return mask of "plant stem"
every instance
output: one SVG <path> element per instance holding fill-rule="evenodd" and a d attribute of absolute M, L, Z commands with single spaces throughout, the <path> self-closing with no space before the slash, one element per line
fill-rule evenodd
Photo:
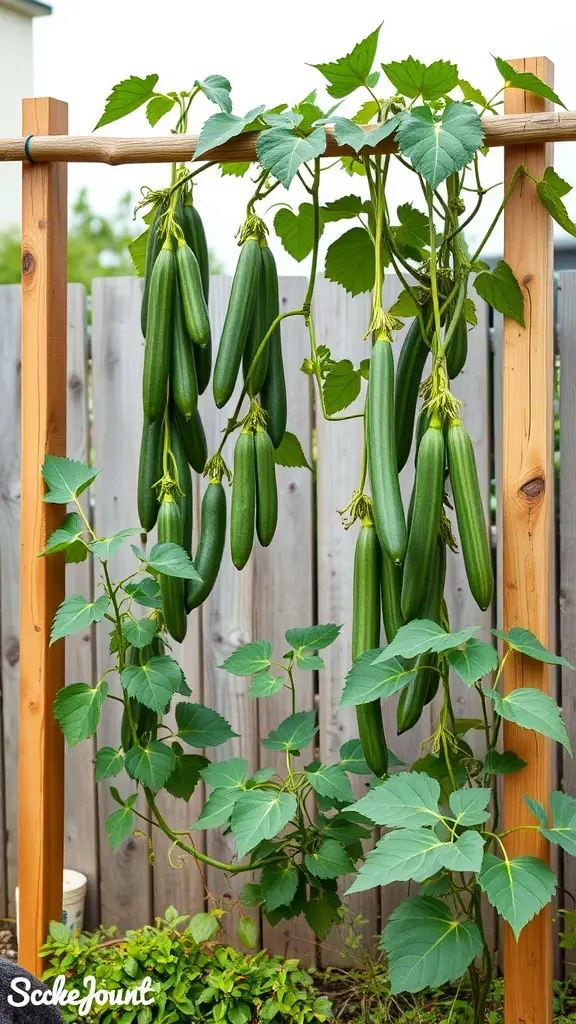
<path fill-rule="evenodd" d="M 518 178 L 526 173 L 524 166 L 520 166 L 515 172 L 503 198 L 502 202 L 485 235 L 474 253 L 470 259 L 470 263 L 474 263 L 478 259 L 495 228 L 505 207 L 511 196 Z"/>

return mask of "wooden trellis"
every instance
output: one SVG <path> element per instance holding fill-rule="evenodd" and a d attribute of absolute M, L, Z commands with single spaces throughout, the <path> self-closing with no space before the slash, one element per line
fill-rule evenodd
<path fill-rule="evenodd" d="M 118 164 L 192 160 L 197 139 L 192 136 L 142 139 L 68 138 L 67 105 L 47 98 L 23 100 L 23 139 L 0 140 L 0 159 L 23 163 L 22 258 L 22 465 L 20 787 L 19 820 L 20 962 L 34 973 L 42 973 L 37 950 L 45 938 L 49 921 L 61 915 L 63 848 L 63 739 L 51 713 L 54 695 L 64 684 L 64 642 L 49 647 L 50 621 L 64 594 L 64 557 L 37 558 L 63 515 L 60 506 L 44 504 L 41 468 L 46 454 L 66 454 L 66 317 L 67 163 L 73 161 Z M 523 177 L 504 212 L 504 254 L 526 294 L 527 328 L 505 319 L 503 354 L 503 628 L 522 625 L 531 629 L 546 646 L 553 642 L 549 597 L 554 577 L 552 534 L 554 492 L 553 435 L 552 231 L 550 218 L 537 199 L 533 182 Z M 504 146 L 506 182 L 521 163 L 537 178 L 552 161 L 552 142 L 576 140 L 576 112 L 552 113 L 546 100 L 515 89 L 508 89 L 504 115 L 483 120 L 487 146 Z M 550 1024 L 552 1017 L 552 966 L 551 911 L 548 906 L 524 930 L 518 944 L 505 924 L 505 1015 L 507 1024 Z M 505 723 L 505 743 L 529 763 L 521 774 L 504 777 L 504 812 L 507 829 L 525 821 L 527 813 L 521 795 L 526 792 L 546 804 L 550 789 L 551 744 L 541 736 Z M 506 692 L 521 685 L 549 690 L 549 668 L 511 652 L 503 678 Z M 255 159 L 255 135 L 246 134 L 203 156 L 203 160 L 235 161 Z M 536 830 L 517 834 L 510 851 L 549 859 L 548 844 Z M 531 71 L 552 85 L 553 67 L 544 57 L 511 61 L 516 70 Z M 329 136 L 327 157 L 351 152 Z M 393 147 L 389 140 L 376 149 L 389 152 Z"/>

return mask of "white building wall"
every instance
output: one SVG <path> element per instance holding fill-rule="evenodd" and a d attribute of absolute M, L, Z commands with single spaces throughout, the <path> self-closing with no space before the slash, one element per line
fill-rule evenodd
<path fill-rule="evenodd" d="M 13 137 L 21 135 L 21 98 L 33 95 L 33 19 L 0 6 L 0 137 Z M 20 164 L 4 164 L 0 162 L 0 231 L 20 224 L 21 169 Z"/>

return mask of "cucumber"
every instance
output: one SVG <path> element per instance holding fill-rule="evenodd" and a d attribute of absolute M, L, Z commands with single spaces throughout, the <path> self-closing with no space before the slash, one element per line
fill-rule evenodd
<path fill-rule="evenodd" d="M 444 440 L 440 420 L 435 416 L 423 437 L 419 449 L 415 476 L 413 509 L 404 568 L 401 599 L 402 612 L 407 623 L 417 616 L 428 589 L 431 566 L 440 524 L 444 492 Z"/>
<path fill-rule="evenodd" d="M 242 357 L 243 367 L 243 374 L 249 396 L 254 397 L 261 392 L 266 375 L 268 360 L 268 343 L 258 359 L 250 376 L 248 374 L 256 354 L 269 328 L 268 312 L 267 289 L 263 263 L 262 265 L 259 280 L 258 293 Z"/>
<path fill-rule="evenodd" d="M 211 480 L 206 489 L 202 502 L 199 540 L 194 560 L 194 564 L 203 582 L 189 580 L 186 585 L 186 604 L 188 612 L 202 604 L 213 589 L 221 565 L 226 533 L 226 496 L 221 480 Z"/>
<path fill-rule="evenodd" d="M 182 642 L 186 636 L 187 626 L 186 610 L 184 600 L 184 583 L 182 579 L 164 574 L 159 574 L 159 579 L 162 602 L 162 612 L 166 628 L 175 641 Z M 167 543 L 182 544 L 182 524 L 178 504 L 172 496 L 167 495 L 161 500 L 158 518 L 158 544 Z"/>
<path fill-rule="evenodd" d="M 198 394 L 203 394 L 208 386 L 210 380 L 212 364 L 212 347 L 210 338 L 204 347 L 193 346 L 193 356 L 196 370 L 198 389 Z"/>
<path fill-rule="evenodd" d="M 203 223 L 190 195 L 186 195 L 182 210 L 182 226 L 186 242 L 194 253 L 198 262 L 205 301 L 208 303 L 209 295 L 210 271 L 209 252 Z"/>
<path fill-rule="evenodd" d="M 448 464 L 462 552 L 468 581 L 472 595 L 481 609 L 485 611 L 492 599 L 494 584 L 491 557 L 475 459 L 471 441 L 460 419 L 455 417 L 448 426 L 447 435 Z"/>
<path fill-rule="evenodd" d="M 139 702 L 136 698 L 125 696 L 125 702 L 130 705 L 131 716 L 136 728 L 137 740 L 144 746 L 151 740 L 155 740 L 158 723 L 158 714 Z M 144 665 L 154 656 L 161 653 L 161 645 L 154 637 L 152 643 L 141 649 L 130 646 L 126 652 L 126 663 L 132 665 Z M 130 717 L 126 708 L 123 713 L 121 725 L 121 744 L 124 751 L 132 748 L 135 744 L 130 722 Z"/>
<path fill-rule="evenodd" d="M 171 352 L 174 293 L 176 281 L 176 269 L 175 256 L 171 246 L 171 241 L 166 241 L 157 257 L 152 271 L 150 284 L 143 377 L 143 404 L 144 414 L 150 421 L 163 417 L 166 404 Z"/>
<path fill-rule="evenodd" d="M 402 566 L 395 564 L 382 552 L 382 571 L 381 590 L 382 612 L 385 633 L 388 644 L 392 642 L 399 628 L 405 624 L 401 608 Z"/>
<path fill-rule="evenodd" d="M 460 315 L 453 335 L 446 350 L 446 362 L 448 375 L 450 379 L 454 379 L 463 369 L 466 361 L 468 349 L 468 326 L 464 316 Z"/>
<path fill-rule="evenodd" d="M 189 555 L 191 555 L 193 519 L 193 502 L 192 479 L 189 465 L 178 421 L 175 417 L 170 417 L 169 434 L 170 446 L 175 459 L 178 476 L 178 482 L 182 495 L 176 495 L 176 499 L 180 513 L 182 532 L 181 544 Z"/>
<path fill-rule="evenodd" d="M 396 373 L 395 394 L 395 437 L 398 472 L 402 469 L 407 462 L 411 449 L 418 394 L 423 371 L 429 351 L 421 332 L 419 320 L 415 318 L 408 331 L 401 350 Z M 423 307 L 422 314 L 426 323 L 429 313 L 427 307 Z"/>
<path fill-rule="evenodd" d="M 150 532 L 156 524 L 159 506 L 157 494 L 154 486 L 160 479 L 162 475 L 162 449 L 163 423 L 161 419 L 150 421 L 145 418 L 143 424 L 138 473 L 138 486 L 137 499 L 139 519 L 142 527 L 146 532 Z"/>
<path fill-rule="evenodd" d="M 198 405 L 198 386 L 191 342 L 186 327 L 181 297 L 177 288 L 175 298 L 173 338 L 172 342 L 171 369 L 170 381 L 171 385 L 171 394 L 176 407 L 185 420 L 191 419 Z"/>
<path fill-rule="evenodd" d="M 186 421 L 180 416 L 178 416 L 178 422 L 187 458 L 190 465 L 197 473 L 202 473 L 205 467 L 208 455 L 207 444 L 205 433 L 199 410 L 197 408 L 190 421 Z"/>
<path fill-rule="evenodd" d="M 267 414 L 267 431 L 275 448 L 278 448 L 285 434 L 287 421 L 287 400 L 281 340 L 281 326 L 278 322 L 268 342 L 268 363 L 265 380 L 261 392 L 261 404 Z M 266 288 L 267 302 L 267 321 L 270 326 L 279 315 L 279 295 L 278 278 L 275 260 L 271 250 L 267 245 L 261 251 Z"/>
<path fill-rule="evenodd" d="M 416 662 L 417 671 L 414 679 L 401 691 L 397 709 L 397 731 L 399 735 L 411 729 L 420 720 L 424 707 L 435 697 L 440 681 L 438 654 L 427 654 L 420 655 Z M 446 562 L 446 549 L 443 540 L 437 538 L 433 554 L 427 594 L 419 612 L 419 617 L 430 619 L 439 623 L 445 582 Z"/>
<path fill-rule="evenodd" d="M 201 347 L 206 345 L 210 337 L 210 328 L 206 303 L 204 295 L 198 262 L 192 250 L 184 241 L 179 240 L 176 251 L 176 259 L 180 292 L 187 331 L 192 341 Z"/>
<path fill-rule="evenodd" d="M 233 393 L 256 302 L 262 265 L 260 245 L 256 238 L 250 237 L 243 243 L 234 277 L 214 371 L 213 384 L 214 399 L 219 408 L 225 405 Z"/>
<path fill-rule="evenodd" d="M 230 537 L 232 560 L 236 568 L 240 570 L 245 566 L 250 556 L 253 544 L 256 509 L 256 468 L 254 435 L 252 431 L 246 428 L 240 434 L 235 445 L 234 458 L 234 473 L 232 487 L 231 520 Z"/>
<path fill-rule="evenodd" d="M 378 648 L 380 633 L 380 596 L 381 554 L 375 527 L 371 520 L 366 518 L 363 522 L 356 542 L 354 566 L 352 657 L 354 662 L 366 651 Z M 372 772 L 378 777 L 386 776 L 388 769 L 388 754 L 382 716 L 380 700 L 356 706 L 359 735 L 365 759 Z"/>
<path fill-rule="evenodd" d="M 404 514 L 398 476 L 395 442 L 394 403 L 394 366 L 391 344 L 386 340 L 376 340 L 373 346 L 370 364 L 367 404 L 367 439 L 368 463 L 371 485 L 374 522 L 382 550 L 394 563 L 401 563 L 405 558 L 407 540 Z"/>
<path fill-rule="evenodd" d="M 278 503 L 274 451 L 272 442 L 268 434 L 262 427 L 257 427 L 254 439 L 256 470 L 256 493 L 257 497 L 256 516 L 256 524 L 257 534 L 260 544 L 265 547 L 269 545 L 273 539 L 277 524 L 278 512 Z"/>
<path fill-rule="evenodd" d="M 163 205 L 159 205 L 156 210 L 151 224 L 150 225 L 146 248 L 144 282 L 141 307 L 141 328 L 143 337 L 146 337 L 147 327 L 147 319 L 151 273 L 157 257 L 162 247 L 162 236 L 159 229 L 159 222 L 164 210 Z"/>

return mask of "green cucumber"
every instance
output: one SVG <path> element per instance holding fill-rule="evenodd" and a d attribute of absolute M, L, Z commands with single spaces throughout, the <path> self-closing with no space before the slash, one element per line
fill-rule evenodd
<path fill-rule="evenodd" d="M 381 555 L 376 530 L 371 520 L 366 518 L 362 523 L 356 543 L 354 565 L 352 657 L 354 662 L 366 651 L 378 648 L 380 635 L 380 595 Z M 384 729 L 380 699 L 356 707 L 359 736 L 366 761 L 372 772 L 378 777 L 386 776 L 388 769 L 388 753 Z"/>
<path fill-rule="evenodd" d="M 187 331 L 192 341 L 201 347 L 206 345 L 210 337 L 210 329 L 207 306 L 204 296 L 199 265 L 194 253 L 183 240 L 179 240 L 176 251 L 176 260 L 179 286 Z"/>
<path fill-rule="evenodd" d="M 371 485 L 374 522 L 382 550 L 395 563 L 401 563 L 404 559 L 407 541 L 405 520 L 399 483 L 395 442 L 394 407 L 394 367 L 392 349 L 389 341 L 380 338 L 374 342 L 370 364 L 367 404 L 367 437 L 368 463 Z"/>
<path fill-rule="evenodd" d="M 445 352 L 447 371 L 450 379 L 454 379 L 463 369 L 466 361 L 468 349 L 468 326 L 464 315 L 460 315 L 455 328 L 454 333 Z"/>
<path fill-rule="evenodd" d="M 246 382 L 247 392 L 250 397 L 254 397 L 261 392 L 266 375 L 269 353 L 268 342 L 255 364 L 252 372 L 248 375 L 257 352 L 270 326 L 268 319 L 268 304 L 267 287 L 263 264 L 262 264 L 259 281 L 257 297 L 242 357 L 243 367 L 243 375 Z"/>
<path fill-rule="evenodd" d="M 209 295 L 210 271 L 209 252 L 203 223 L 190 195 L 186 195 L 182 210 L 182 226 L 186 242 L 194 253 L 199 265 L 203 291 L 206 303 L 208 303 Z"/>
<path fill-rule="evenodd" d="M 161 233 L 159 229 L 159 222 L 161 217 L 164 212 L 164 208 L 162 204 L 156 208 L 149 230 L 146 248 L 145 263 L 144 280 L 141 308 L 141 328 L 143 337 L 146 338 L 147 328 L 147 318 L 149 299 L 150 282 L 151 278 L 152 270 L 163 243 Z"/>
<path fill-rule="evenodd" d="M 202 604 L 210 594 L 217 578 L 222 559 L 226 534 L 226 495 L 221 481 L 214 479 L 207 486 L 202 502 L 199 541 L 193 562 L 202 582 L 188 580 L 186 586 L 186 604 L 188 612 Z"/>
<path fill-rule="evenodd" d="M 398 472 L 403 468 L 409 457 L 412 442 L 416 409 L 421 378 L 429 351 L 421 331 L 419 320 L 415 318 L 408 331 L 401 350 L 396 373 L 395 394 L 395 436 Z M 422 311 L 425 323 L 429 314 L 426 306 Z"/>
<path fill-rule="evenodd" d="M 265 547 L 271 543 L 276 529 L 278 516 L 278 502 L 274 450 L 272 442 L 267 432 L 261 427 L 257 427 L 254 439 L 256 472 L 256 490 L 257 494 L 256 523 L 257 534 L 260 544 Z"/>
<path fill-rule="evenodd" d="M 472 595 L 481 609 L 485 610 L 492 600 L 494 585 L 492 565 L 487 529 L 479 486 L 477 470 L 472 443 L 460 419 L 455 417 L 448 426 L 447 435 L 448 464 L 461 547 L 468 581 Z"/>
<path fill-rule="evenodd" d="M 429 428 L 425 432 L 419 447 L 415 478 L 413 508 L 404 567 L 401 600 L 402 612 L 407 623 L 417 616 L 427 592 L 432 561 L 440 525 L 444 493 L 444 438 L 439 418 L 434 417 Z"/>
<path fill-rule="evenodd" d="M 175 295 L 174 323 L 172 347 L 170 382 L 171 386 L 171 394 L 176 407 L 185 420 L 191 419 L 198 405 L 198 386 L 192 346 L 186 327 L 181 299 L 178 288 Z"/>
<path fill-rule="evenodd" d="M 405 622 L 401 608 L 402 566 L 392 563 L 386 554 L 382 553 L 382 577 L 381 594 L 383 623 L 387 642 L 391 643 L 399 629 Z"/>
<path fill-rule="evenodd" d="M 399 735 L 411 729 L 420 720 L 424 707 L 435 697 L 440 681 L 438 654 L 427 653 L 419 656 L 416 662 L 416 676 L 401 691 L 397 708 L 397 731 Z M 445 582 L 446 562 L 446 550 L 444 542 L 438 537 L 434 548 L 427 593 L 423 604 L 419 612 L 419 616 L 439 623 Z"/>
<path fill-rule="evenodd" d="M 175 641 L 182 642 L 186 636 L 187 626 L 186 610 L 184 600 L 184 580 L 161 573 L 159 577 L 163 617 L 166 628 Z M 171 495 L 165 495 L 161 501 L 158 517 L 158 544 L 169 543 L 182 544 L 182 525 L 180 513 L 176 500 Z"/>
<path fill-rule="evenodd" d="M 206 463 L 208 455 L 206 436 L 199 410 L 197 408 L 190 421 L 186 421 L 180 416 L 178 416 L 178 421 L 187 458 L 190 465 L 197 473 L 203 473 Z"/>
<path fill-rule="evenodd" d="M 219 408 L 225 405 L 231 397 L 235 387 L 257 297 L 262 264 L 260 245 L 256 237 L 250 237 L 242 245 L 235 273 L 216 360 L 213 381 L 213 391 L 216 404 Z"/>
<path fill-rule="evenodd" d="M 159 506 L 157 492 L 154 486 L 160 479 L 162 475 L 162 447 L 163 423 L 161 419 L 150 421 L 145 418 L 143 424 L 139 463 L 137 498 L 139 519 L 142 527 L 146 532 L 150 532 L 156 524 Z"/>
<path fill-rule="evenodd" d="M 134 724 L 138 743 L 145 747 L 150 740 L 155 740 L 158 726 L 158 714 L 139 702 L 136 698 L 125 695 L 125 704 L 130 706 L 130 712 L 125 705 L 121 725 L 121 746 L 124 751 L 131 749 L 135 744 L 131 720 Z M 154 656 L 162 653 L 162 647 L 158 637 L 154 637 L 151 644 L 139 649 L 132 646 L 128 646 L 125 658 L 126 664 L 139 666 L 144 665 Z"/>
<path fill-rule="evenodd" d="M 193 517 L 193 502 L 192 479 L 178 419 L 171 417 L 169 427 L 170 447 L 174 456 L 178 478 L 178 485 L 183 494 L 177 494 L 176 498 L 181 517 L 182 537 L 181 543 L 187 553 L 191 556 Z"/>
<path fill-rule="evenodd" d="M 143 378 L 143 403 L 144 415 L 150 420 L 161 418 L 165 412 L 171 356 L 173 308 L 176 279 L 176 269 L 175 256 L 171 246 L 171 241 L 166 241 L 163 246 L 152 269 L 149 296 Z"/>
<path fill-rule="evenodd" d="M 278 448 L 285 434 L 287 421 L 287 396 L 283 360 L 280 322 L 275 328 L 268 342 L 268 363 L 265 380 L 261 392 L 261 404 L 267 415 L 266 427 L 275 449 Z M 266 288 L 267 302 L 267 321 L 270 326 L 279 316 L 279 293 L 278 278 L 275 260 L 271 250 L 267 245 L 261 251 Z"/>
<path fill-rule="evenodd" d="M 256 510 L 256 467 L 254 433 L 248 428 L 244 428 L 237 439 L 234 452 L 234 472 L 232 490 L 230 541 L 233 565 L 240 570 L 246 565 L 252 551 Z"/>

